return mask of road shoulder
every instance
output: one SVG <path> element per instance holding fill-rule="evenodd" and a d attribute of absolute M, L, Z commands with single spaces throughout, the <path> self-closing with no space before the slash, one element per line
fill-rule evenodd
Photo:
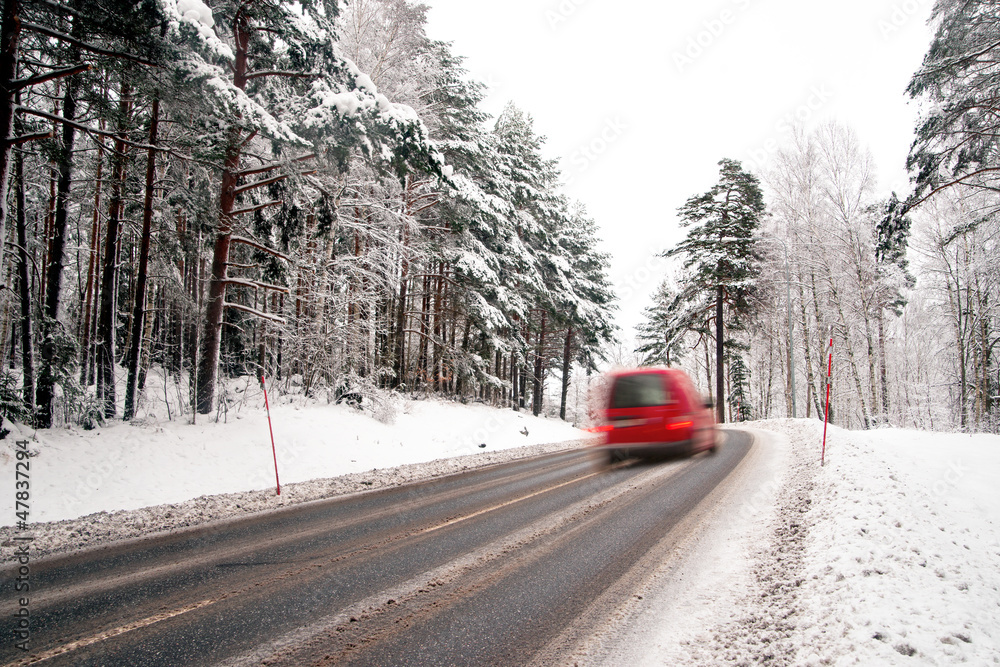
<path fill-rule="evenodd" d="M 796 463 L 794 447 L 785 435 L 740 426 L 755 438 L 751 453 L 719 489 L 706 499 L 693 518 L 689 533 L 675 544 L 645 585 L 631 597 L 608 628 L 566 664 L 606 665 L 702 665 L 746 659 L 757 662 L 766 655 L 794 653 L 785 619 L 795 611 L 794 585 L 807 530 L 803 518 L 808 508 L 809 476 L 807 470 Z"/>

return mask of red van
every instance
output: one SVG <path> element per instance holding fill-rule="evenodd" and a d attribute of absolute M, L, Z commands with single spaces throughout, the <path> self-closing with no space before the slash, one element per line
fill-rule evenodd
<path fill-rule="evenodd" d="M 645 368 L 612 373 L 610 378 L 607 402 L 603 411 L 602 440 L 598 447 L 605 450 L 609 460 L 613 461 L 634 455 L 691 454 L 707 450 L 714 452 L 718 445 L 715 419 L 712 407 L 695 388 L 688 375 L 679 369 L 659 368 Z"/>

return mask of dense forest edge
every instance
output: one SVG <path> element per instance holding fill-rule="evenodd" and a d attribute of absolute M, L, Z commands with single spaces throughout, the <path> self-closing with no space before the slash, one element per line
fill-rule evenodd
<path fill-rule="evenodd" d="M 900 427 L 1000 431 L 998 208 L 1000 13 L 996 2 L 937 0 L 932 15 L 936 34 L 906 93 L 923 109 L 907 163 L 913 187 L 906 193 L 881 194 L 870 154 L 850 128 L 836 123 L 796 131 L 755 175 L 733 159 L 720 160 L 718 182 L 676 209 L 685 240 L 660 252 L 668 267 L 638 330 L 635 350 L 616 325 L 616 295 L 595 219 L 562 191 L 564 178 L 527 112 L 511 102 L 495 119 L 482 110 L 486 87 L 472 79 L 450 44 L 426 37 L 427 7 L 404 0 L 309 1 L 243 0 L 4 0 L 0 64 L 2 147 L 0 154 L 0 362 L 0 410 L 6 420 L 43 428 L 142 418 L 149 374 L 172 407 L 169 420 L 219 414 L 232 378 L 252 378 L 276 392 L 360 405 L 387 395 L 437 395 L 585 422 L 592 381 L 608 365 L 661 364 L 685 367 L 715 402 L 720 422 L 788 416 L 824 418 L 848 427 Z"/>

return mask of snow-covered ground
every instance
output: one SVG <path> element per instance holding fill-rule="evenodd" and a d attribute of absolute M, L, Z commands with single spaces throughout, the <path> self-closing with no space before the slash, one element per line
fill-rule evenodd
<path fill-rule="evenodd" d="M 693 539 L 686 554 L 637 598 L 614 638 L 602 638 L 605 650 L 589 652 L 583 661 L 655 665 L 756 664 L 801 665 L 948 664 L 1000 664 L 1000 451 L 1000 436 L 931 433 L 889 429 L 858 433 L 830 427 L 826 467 L 818 466 L 822 423 L 801 419 L 750 423 L 761 440 L 726 496 L 711 511 L 714 527 Z M 375 419 L 347 406 L 283 402 L 271 407 L 283 494 L 274 494 L 274 464 L 263 405 L 253 397 L 230 409 L 227 424 L 204 418 L 195 426 L 177 422 L 116 423 L 93 431 L 70 429 L 13 433 L 0 443 L 0 467 L 13 495 L 15 440 L 28 438 L 31 456 L 31 526 L 40 554 L 141 535 L 321 497 L 366 490 L 569 446 L 586 434 L 564 422 L 493 408 L 428 400 L 400 400 Z M 655 587 L 667 584 L 683 598 L 657 598 Z M 0 528 L 0 541 L 9 547 L 13 527 Z M 2 523 L 14 524 L 13 511 Z"/>
<path fill-rule="evenodd" d="M 1000 664 L 1000 524 L 1000 437 L 883 429 L 861 433 L 829 428 L 825 467 L 819 465 L 823 423 L 801 419 L 754 422 L 764 444 L 741 486 L 721 502 L 714 526 L 687 550 L 683 572 L 667 568 L 643 598 L 610 651 L 599 652 L 602 664 L 675 665 L 905 665 Z M 684 593 L 682 601 L 656 593 Z"/>

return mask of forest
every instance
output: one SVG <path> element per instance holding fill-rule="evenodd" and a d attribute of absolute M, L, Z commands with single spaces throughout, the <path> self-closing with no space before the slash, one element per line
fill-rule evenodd
<path fill-rule="evenodd" d="M 912 191 L 879 196 L 875 165 L 868 151 L 849 126 L 834 121 L 809 130 L 799 128 L 759 175 L 744 172 L 738 163 L 723 160 L 718 183 L 709 192 L 691 197 L 678 211 L 688 237 L 663 255 L 678 258 L 677 270 L 661 283 L 639 329 L 638 362 L 683 365 L 725 406 L 726 420 L 803 416 L 824 419 L 829 382 L 829 421 L 852 428 L 887 426 L 930 429 L 1000 432 L 1000 262 L 1000 168 L 998 98 L 1000 94 L 1000 15 L 997 2 L 937 0 L 931 17 L 936 33 L 906 92 L 922 109 L 907 163 Z"/>
<path fill-rule="evenodd" d="M 672 267 L 652 297 L 631 354 L 631 334 L 615 327 L 616 300 L 595 219 L 561 191 L 565 179 L 527 112 L 511 102 L 495 119 L 483 110 L 485 87 L 472 79 L 450 44 L 426 37 L 427 7 L 404 0 L 210 0 L 3 0 L 0 175 L 0 355 L 0 408 L 7 419 L 44 428 L 140 419 L 148 412 L 150 376 L 170 419 L 194 420 L 226 409 L 235 377 L 317 401 L 363 403 L 404 394 L 477 401 L 586 423 L 590 378 L 615 363 L 678 364 L 709 392 L 721 421 L 808 416 L 847 426 L 1000 431 L 1000 272 L 997 268 L 1000 197 L 997 102 L 1000 86 L 1000 19 L 996 2 L 937 0 L 932 14 L 935 35 L 906 92 L 923 110 L 906 163 L 912 182 L 907 192 L 882 194 L 870 153 L 849 126 L 837 123 L 798 129 L 757 174 L 726 158 L 711 189 L 674 204 L 686 240 L 662 251 Z"/>
<path fill-rule="evenodd" d="M 111 0 L 4 0 L 2 53 L 4 149 L 0 158 L 0 231 L 5 289 L 0 294 L 0 396 L 5 417 L 44 428 L 70 424 L 91 428 L 108 420 L 141 417 L 147 376 L 158 372 L 171 419 L 210 415 L 225 406 L 227 379 L 246 376 L 320 400 L 360 402 L 381 392 L 424 392 L 541 412 L 545 380 L 553 369 L 563 370 L 560 412 L 565 417 L 569 365 L 591 368 L 614 332 L 606 256 L 597 249 L 596 225 L 581 205 L 559 193 L 560 174 L 527 114 L 512 104 L 495 120 L 479 109 L 484 86 L 472 81 L 449 45 L 425 37 L 426 7 L 399 0 L 309 0 L 297 3 L 261 0 Z"/>

